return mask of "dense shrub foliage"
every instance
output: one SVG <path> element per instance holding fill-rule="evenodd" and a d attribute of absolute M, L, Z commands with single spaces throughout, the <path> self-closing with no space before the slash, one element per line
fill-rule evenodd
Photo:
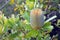
<path fill-rule="evenodd" d="M 60 29 L 59 31 L 60 27 L 60 19 L 59 21 L 60 17 L 60 1 L 58 0 L 0 0 L 0 40 L 49 40 L 54 39 L 54 40 L 58 38 L 58 40 L 60 40 L 59 38 L 60 38 L 59 34 L 60 36 Z M 39 30 L 35 30 L 31 28 L 30 21 L 30 13 L 32 9 L 36 8 L 34 9 L 39 8 L 43 10 L 43 14 L 45 15 L 45 21 L 43 27 Z M 47 20 L 52 17 L 56 15 L 57 17 L 54 19 L 53 19 L 50 21 L 46 23 L 45 24 L 46 20 Z"/>

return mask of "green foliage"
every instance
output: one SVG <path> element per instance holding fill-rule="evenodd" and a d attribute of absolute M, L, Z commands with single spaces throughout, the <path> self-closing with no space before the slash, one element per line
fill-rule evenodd
<path fill-rule="evenodd" d="M 30 13 L 29 12 L 25 12 L 22 16 L 29 22 L 30 20 Z"/>
<path fill-rule="evenodd" d="M 31 30 L 31 31 L 27 33 L 25 37 L 28 38 L 32 37 L 36 37 L 38 35 L 38 31 L 34 30 Z"/>
<path fill-rule="evenodd" d="M 21 33 L 24 34 L 24 38 L 28 39 L 28 38 L 35 37 L 36 38 L 36 37 L 39 38 L 38 40 L 40 40 L 40 39 L 42 40 L 42 38 L 45 33 L 45 31 L 48 31 L 48 33 L 51 32 L 51 30 L 53 29 L 53 26 L 51 26 L 51 23 L 49 22 L 45 24 L 44 24 L 44 26 L 42 27 L 42 29 L 39 30 L 34 30 L 31 28 L 31 26 L 30 26 L 30 17 L 29 17 L 29 13 L 27 12 L 22 15 L 22 17 L 24 17 L 25 18 L 25 20 L 22 20 L 20 19 L 19 15 L 16 16 L 13 15 L 11 17 L 7 18 L 4 16 L 2 17 L 3 18 L 3 20 L 1 20 L 3 22 L 1 23 L 4 28 L 3 32 L 2 31 L 0 31 L 0 33 L 3 33 L 4 32 L 4 35 L 9 29 L 12 30 L 12 33 L 9 34 L 9 35 L 7 34 L 7 36 L 9 40 L 11 38 L 11 40 L 13 40 L 15 37 L 18 37 L 18 38 L 20 37 L 23 38 L 21 35 Z M 45 38 L 45 36 L 48 36 L 46 35 L 44 36 L 44 39 L 46 39 L 47 37 Z M 1 29 L 0 30 L 2 30 L 3 28 L 1 28 L 1 26 L 0 27 Z M 3 23 L 4 22 L 4 23 Z M 3 24 L 2 23 L 3 23 Z M 44 34 L 43 33 L 44 33 Z M 20 35 L 20 36 L 19 36 Z M 40 38 L 41 37 L 41 38 Z"/>
<path fill-rule="evenodd" d="M 49 40 L 50 36 L 49 33 L 52 31 L 53 27 L 53 25 L 52 27 L 50 22 L 49 22 L 43 25 L 41 29 L 39 30 L 34 30 L 31 28 L 30 21 L 30 12 L 33 8 L 34 9 L 35 2 L 38 0 L 25 0 L 27 1 L 23 0 L 10 0 L 10 1 L 1 11 L 3 12 L 1 16 L 0 14 L 0 35 L 2 40 L 4 39 L 5 40 L 14 40 L 16 38 L 20 39 L 18 40 L 23 40 L 24 37 L 24 40 L 27 39 L 25 40 L 30 40 L 32 36 L 33 37 L 38 39 L 36 40 Z M 46 1 L 44 0 L 39 0 L 36 5 L 38 5 L 38 3 L 39 3 L 40 6 L 38 7 L 45 9 L 47 6 L 47 4 L 43 4 L 43 1 Z M 58 10 L 56 8 L 52 8 L 49 10 Z M 8 30 L 11 30 L 11 33 L 8 33 Z M 54 2 L 59 1 L 57 0 Z M 8 19 L 7 17 L 8 15 Z M 47 0 L 47 1 L 48 1 L 49 0 Z M 44 11 L 44 13 L 45 13 L 45 12 Z M 4 13 L 4 14 L 3 15 L 3 13 Z M 13 14 L 15 15 L 12 15 Z M 4 17 L 4 15 L 5 15 L 5 16 Z M 21 19 L 21 17 L 22 17 L 22 18 Z M 6 35 L 6 36 L 5 37 L 5 35 Z"/>

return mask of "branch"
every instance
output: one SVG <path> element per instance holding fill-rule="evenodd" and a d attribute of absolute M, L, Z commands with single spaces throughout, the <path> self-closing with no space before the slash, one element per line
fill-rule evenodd
<path fill-rule="evenodd" d="M 57 16 L 56 15 L 52 17 L 45 21 L 45 23 L 46 23 L 56 18 Z"/>

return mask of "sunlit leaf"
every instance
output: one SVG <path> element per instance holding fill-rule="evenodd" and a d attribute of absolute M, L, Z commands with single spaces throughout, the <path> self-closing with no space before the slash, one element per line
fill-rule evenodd
<path fill-rule="evenodd" d="M 28 32 L 25 37 L 28 38 L 32 37 L 36 37 L 38 35 L 38 31 L 34 30 L 33 30 L 29 32 Z"/>
<path fill-rule="evenodd" d="M 28 0 L 31 2 L 35 2 L 35 0 Z"/>
<path fill-rule="evenodd" d="M 15 11 L 19 8 L 14 8 L 14 12 Z"/>
<path fill-rule="evenodd" d="M 8 22 L 8 20 L 5 16 L 4 18 L 4 26 L 7 26 Z"/>
<path fill-rule="evenodd" d="M 28 9 L 32 9 L 34 6 L 34 2 L 26 1 L 26 5 L 30 8 Z"/>
<path fill-rule="evenodd" d="M 46 22 L 48 23 L 44 24 L 43 29 L 46 31 L 51 32 L 53 28 L 53 25 L 52 27 L 50 22 Z"/>
<path fill-rule="evenodd" d="M 10 4 L 14 4 L 14 1 L 16 0 L 10 0 Z"/>
<path fill-rule="evenodd" d="M 29 22 L 30 21 L 30 17 L 28 16 L 31 15 L 27 12 L 26 11 L 23 15 L 24 18 Z"/>
<path fill-rule="evenodd" d="M 2 20 L 2 15 L 0 15 L 0 20 Z"/>
<path fill-rule="evenodd" d="M 43 3 L 43 0 L 40 0 L 40 3 Z"/>
<path fill-rule="evenodd" d="M 1 34 L 4 32 L 4 28 L 1 24 L 0 26 L 0 34 Z"/>

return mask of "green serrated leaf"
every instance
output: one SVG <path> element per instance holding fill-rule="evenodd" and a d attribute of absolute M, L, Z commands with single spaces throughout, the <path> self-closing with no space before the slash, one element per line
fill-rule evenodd
<path fill-rule="evenodd" d="M 47 27 L 47 26 L 51 25 L 51 22 L 46 22 L 48 23 L 45 23 L 43 27 Z"/>
<path fill-rule="evenodd" d="M 25 28 L 26 31 L 32 30 L 31 26 L 30 25 L 26 25 Z"/>
<path fill-rule="evenodd" d="M 31 31 L 27 33 L 25 37 L 28 38 L 32 37 L 36 37 L 38 35 L 38 31 L 34 30 L 31 30 Z"/>
<path fill-rule="evenodd" d="M 50 22 L 49 22 L 45 24 L 44 24 L 43 28 L 45 31 L 49 31 L 49 32 L 53 29 L 53 25 L 52 27 Z"/>

